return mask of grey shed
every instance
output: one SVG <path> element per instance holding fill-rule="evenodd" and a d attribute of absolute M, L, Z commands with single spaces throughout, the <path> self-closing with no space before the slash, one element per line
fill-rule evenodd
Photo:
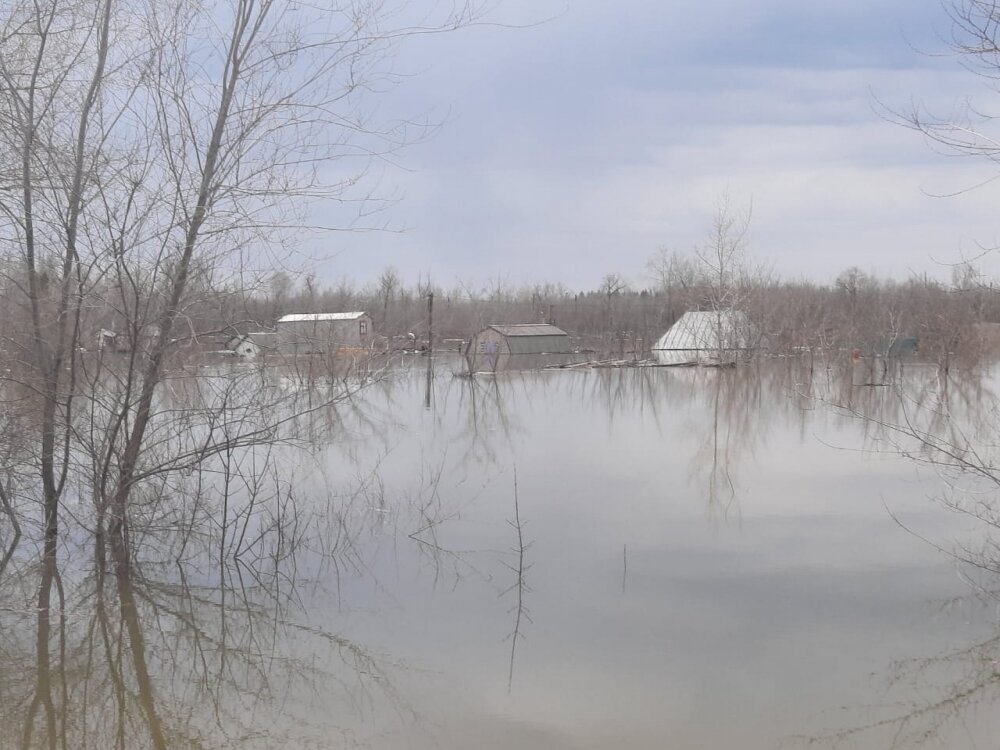
<path fill-rule="evenodd" d="M 522 354 L 544 354 L 571 353 L 573 350 L 567 333 L 554 325 L 546 324 L 512 324 L 510 325 L 491 325 L 479 332 L 470 344 L 470 353 L 478 355 Z"/>
<path fill-rule="evenodd" d="M 371 341 L 373 335 L 371 318 L 365 312 L 345 312 L 343 313 L 310 313 L 285 315 L 277 321 L 278 347 L 281 354 L 288 355 L 321 353 L 334 354 L 341 347 L 363 347 Z"/>

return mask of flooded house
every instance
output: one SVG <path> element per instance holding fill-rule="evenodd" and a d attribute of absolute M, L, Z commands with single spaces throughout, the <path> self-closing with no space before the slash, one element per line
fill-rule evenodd
<path fill-rule="evenodd" d="M 883 386 L 892 383 L 902 372 L 903 362 L 914 359 L 919 349 L 919 341 L 916 336 L 908 335 L 902 336 L 894 335 L 860 343 L 851 350 L 851 357 L 853 376 L 852 384 L 858 386 Z"/>
<path fill-rule="evenodd" d="M 329 354 L 335 353 L 341 348 L 356 348 L 366 346 L 372 339 L 372 320 L 366 312 L 352 312 L 300 313 L 282 316 L 276 323 L 278 352 L 289 355 L 320 353 Z"/>
<path fill-rule="evenodd" d="M 760 339 L 759 332 L 744 312 L 735 310 L 719 310 L 715 311 L 690 311 L 683 314 L 655 343 L 652 348 L 653 355 L 661 364 L 689 364 L 720 365 L 731 364 L 747 358 L 758 347 Z"/>
<path fill-rule="evenodd" d="M 277 333 L 265 331 L 234 334 L 226 341 L 226 349 L 245 359 L 254 359 L 267 353 L 277 351 Z"/>
<path fill-rule="evenodd" d="M 96 338 L 96 347 L 98 351 L 105 352 L 114 352 L 118 350 L 118 336 L 117 332 L 102 327 L 98 332 Z"/>
<path fill-rule="evenodd" d="M 574 349 L 566 332 L 554 325 L 538 323 L 534 324 L 509 324 L 488 326 L 474 336 L 467 349 L 470 368 L 475 371 L 485 371 L 501 369 L 510 362 L 530 359 L 542 366 L 561 360 L 574 353 Z"/>
<path fill-rule="evenodd" d="M 126 323 L 123 331 L 118 331 L 113 328 L 102 327 L 96 333 L 96 350 L 107 353 L 149 352 L 155 345 L 159 336 L 159 327 L 154 324 L 148 324 L 137 327 Z"/>

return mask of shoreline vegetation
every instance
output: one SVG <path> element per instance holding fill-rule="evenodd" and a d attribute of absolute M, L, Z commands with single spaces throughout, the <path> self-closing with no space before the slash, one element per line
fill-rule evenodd
<path fill-rule="evenodd" d="M 180 344 L 210 347 L 234 329 L 269 329 L 280 316 L 298 312 L 366 310 L 374 321 L 374 335 L 368 347 L 355 348 L 348 353 L 424 350 L 428 345 L 427 295 L 434 294 L 433 327 L 434 351 L 462 351 L 477 332 L 492 324 L 553 323 L 568 333 L 574 349 L 604 363 L 645 359 L 659 337 L 687 311 L 716 309 L 710 282 L 682 275 L 640 288 L 610 281 L 598 289 L 574 292 L 559 284 L 533 284 L 516 287 L 498 283 L 475 290 L 463 285 L 404 284 L 391 268 L 377 282 L 360 286 L 345 280 L 327 288 L 308 280 L 300 286 L 281 273 L 234 305 L 235 294 L 220 292 L 215 300 L 207 296 L 188 314 L 192 333 Z M 896 342 L 914 338 L 919 346 L 919 359 L 947 366 L 956 358 L 968 363 L 1000 350 L 1000 295 L 971 267 L 958 268 L 951 283 L 917 276 L 903 281 L 876 278 L 853 267 L 828 284 L 767 279 L 740 287 L 738 306 L 758 330 L 766 353 L 785 356 L 840 351 L 868 356 L 887 355 Z"/>

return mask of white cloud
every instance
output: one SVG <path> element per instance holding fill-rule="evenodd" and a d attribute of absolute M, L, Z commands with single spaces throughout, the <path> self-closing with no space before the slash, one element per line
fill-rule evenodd
<path fill-rule="evenodd" d="M 941 157 L 912 132 L 881 117 L 874 95 L 891 107 L 906 108 L 914 96 L 934 111 L 948 112 L 956 98 L 981 83 L 944 60 L 927 60 L 908 48 L 894 25 L 900 49 L 887 50 L 887 58 L 912 57 L 913 67 L 826 65 L 790 60 L 788 65 L 678 62 L 672 44 L 684 45 L 712 30 L 694 12 L 697 4 L 640 2 L 629 6 L 638 27 L 619 39 L 620 22 L 605 3 L 573 3 L 565 16 L 538 30 L 472 36 L 478 52 L 466 65 L 435 66 L 408 96 L 447 99 L 455 114 L 435 140 L 413 153 L 413 172 L 393 175 L 406 198 L 392 212 L 407 234 L 348 237 L 334 272 L 370 276 L 390 262 L 412 276 L 430 271 L 437 279 L 510 277 L 514 281 L 547 279 L 587 288 L 611 269 L 639 278 L 646 260 L 660 244 L 688 249 L 702 237 L 716 199 L 723 190 L 754 203 L 753 249 L 783 273 L 825 279 L 851 264 L 898 276 L 912 271 L 945 273 L 934 260 L 953 260 L 996 237 L 995 185 L 948 200 L 929 196 L 964 189 L 991 176 L 988 164 Z M 740 19 L 761 44 L 781 39 L 781 29 L 768 27 L 793 6 L 780 1 L 744 19 L 735 2 L 721 32 L 737 34 Z M 844 37 L 829 42 L 848 59 L 872 57 L 878 46 Z M 869 4 L 851 3 L 830 12 L 832 28 L 865 18 Z M 888 22 L 898 2 L 876 7 L 871 24 Z M 652 57 L 651 38 L 662 35 L 663 56 Z M 451 54 L 470 41 L 449 42 Z"/>

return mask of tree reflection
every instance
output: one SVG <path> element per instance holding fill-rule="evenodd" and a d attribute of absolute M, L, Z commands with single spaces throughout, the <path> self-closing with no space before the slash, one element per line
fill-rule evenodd
<path fill-rule="evenodd" d="M 899 389 L 853 387 L 849 368 L 814 361 L 784 360 L 733 370 L 649 368 L 496 373 L 486 378 L 454 378 L 437 362 L 430 411 L 424 412 L 427 383 L 422 359 L 409 371 L 379 379 L 358 398 L 320 394 L 313 409 L 298 384 L 281 373 L 251 373 L 238 388 L 208 372 L 172 383 L 157 409 L 188 414 L 184 429 L 157 426 L 121 525 L 102 485 L 100 467 L 79 456 L 67 492 L 57 556 L 46 554 L 46 527 L 23 483 L 15 410 L 0 444 L 0 645 L 5 671 L 0 680 L 0 746 L 31 748 L 325 747 L 369 740 L 373 713 L 386 710 L 420 724 L 404 686 L 409 669 L 352 637 L 338 615 L 369 605 L 373 591 L 403 598 L 413 580 L 443 591 L 462 586 L 481 598 L 499 628 L 489 645 L 503 660 L 504 679 L 512 690 L 516 669 L 524 670 L 530 545 L 523 518 L 544 519 L 551 506 L 517 504 L 510 510 L 506 488 L 493 508 L 474 516 L 473 545 L 456 527 L 490 481 L 509 476 L 527 430 L 541 418 L 584 413 L 588 418 L 559 429 L 592 429 L 603 439 L 636 429 L 684 475 L 713 520 L 737 518 L 751 462 L 776 426 L 806 433 L 823 420 L 864 425 L 864 450 L 896 451 L 946 472 L 951 482 L 947 500 L 1000 528 L 1000 518 L 989 515 L 966 464 L 995 465 L 987 438 L 997 413 L 989 381 L 954 371 L 942 379 L 934 370 L 908 367 Z M 992 691 L 990 659 L 1000 658 L 1000 637 L 925 662 L 900 665 L 899 679 L 969 666 L 930 706 L 885 718 L 912 731 L 971 696 Z M 238 412 L 249 383 L 283 393 L 265 419 Z M 1000 571 L 995 545 L 964 554 L 984 570 Z M 426 427 L 403 457 L 393 453 L 413 418 Z M 632 539 L 610 541 L 632 573 Z M 81 433 L 96 447 L 104 437 L 86 424 Z M 230 419 L 220 419 L 219 402 L 231 404 Z M 541 594 L 530 602 L 539 614 L 547 605 Z M 292 401 L 287 422 L 277 406 Z M 390 588 L 402 569 L 407 585 Z"/>
<path fill-rule="evenodd" d="M 215 746 L 272 747 L 284 737 L 307 740 L 311 729 L 316 746 L 337 720 L 325 714 L 322 727 L 309 727 L 309 713 L 288 707 L 328 699 L 336 685 L 345 708 L 344 731 L 349 731 L 351 714 L 378 697 L 403 706 L 393 689 L 392 662 L 329 629 L 302 621 L 302 582 L 276 553 L 270 568 L 261 560 L 254 565 L 230 558 L 214 577 L 202 563 L 161 559 L 136 549 L 106 549 L 100 535 L 87 536 L 94 557 L 90 573 L 39 568 L 34 577 L 40 590 L 54 582 L 60 606 L 30 614 L 9 604 L 26 593 L 13 577 L 4 578 L 3 647 L 7 669 L 0 683 L 0 719 L 5 731 L 4 746 L 14 745 L 13 727 L 21 727 L 16 745 L 23 748 L 162 748 Z M 79 556 L 67 562 L 80 570 L 87 567 Z"/>
<path fill-rule="evenodd" d="M 521 636 L 524 623 L 532 621 L 524 596 L 530 589 L 527 584 L 526 576 L 532 564 L 526 562 L 526 552 L 532 545 L 532 541 L 526 541 L 524 535 L 525 522 L 521 518 L 519 503 L 516 468 L 514 474 L 514 518 L 507 521 L 516 534 L 516 543 L 510 550 L 514 558 L 514 563 L 505 565 L 515 576 L 514 582 L 500 595 L 514 594 L 517 599 L 508 611 L 514 615 L 513 629 L 508 637 L 511 645 L 507 685 L 508 695 L 512 690 L 516 655 L 518 640 Z"/>
<path fill-rule="evenodd" d="M 447 405 L 451 390 L 458 390 L 463 426 L 455 441 L 464 447 L 463 463 L 499 467 L 525 430 L 524 419 L 538 406 L 559 400 L 566 408 L 603 415 L 603 425 L 610 436 L 622 417 L 652 420 L 663 437 L 664 450 L 687 452 L 689 475 L 703 497 L 710 515 L 725 518 L 736 508 L 740 490 L 739 471 L 779 420 L 795 420 L 803 431 L 809 419 L 818 415 L 808 407 L 813 396 L 801 394 L 803 381 L 813 379 L 814 362 L 786 360 L 780 362 L 736 368 L 578 368 L 554 371 L 506 370 L 482 376 L 456 378 L 441 386 L 445 395 L 441 403 Z M 679 442 L 666 433 L 683 417 L 685 438 Z"/>
<path fill-rule="evenodd" d="M 853 389 L 838 396 L 828 393 L 825 397 L 839 418 L 864 425 L 864 451 L 902 458 L 932 471 L 939 484 L 933 499 L 951 511 L 961 513 L 975 522 L 971 542 L 939 538 L 911 529 L 902 519 L 892 516 L 902 527 L 954 559 L 964 581 L 970 586 L 970 594 L 947 603 L 950 608 L 961 608 L 963 619 L 994 623 L 990 630 L 970 644 L 948 649 L 932 655 L 907 658 L 892 665 L 887 676 L 890 704 L 863 708 L 860 720 L 848 713 L 838 728 L 808 740 L 832 743 L 874 742 L 893 747 L 914 747 L 929 744 L 950 744 L 957 733 L 974 746 L 979 736 L 991 741 L 995 736 L 989 708 L 1000 696 L 1000 625 L 995 624 L 1000 598 L 1000 539 L 996 536 L 1000 526 L 1000 448 L 995 440 L 1000 401 L 992 371 L 912 365 L 904 374 L 898 372 L 887 389 Z"/>
<path fill-rule="evenodd" d="M 295 470 L 310 462 L 313 450 L 341 435 L 345 421 L 362 426 L 369 414 L 349 399 L 356 384 L 339 381 L 310 408 L 297 388 L 286 389 L 279 374 L 247 369 L 240 378 L 213 373 L 175 380 L 156 405 L 158 414 L 185 416 L 153 422 L 127 506 L 116 505 L 106 463 L 119 460 L 113 428 L 102 422 L 116 391 L 95 389 L 89 410 L 78 410 L 80 450 L 70 453 L 60 528 L 35 517 L 36 502 L 26 479 L 31 431 L 18 429 L 16 409 L 9 410 L 0 424 L 0 576 L 0 641 L 5 669 L 0 677 L 0 746 L 24 748 L 180 748 L 213 746 L 272 747 L 291 737 L 300 746 L 325 746 L 331 731 L 354 732 L 360 705 L 381 701 L 400 709 L 404 706 L 393 690 L 394 663 L 331 629 L 311 623 L 307 603 L 331 566 L 359 565 L 355 540 L 364 528 L 296 479 Z M 344 705 L 342 723 L 329 709 Z"/>

